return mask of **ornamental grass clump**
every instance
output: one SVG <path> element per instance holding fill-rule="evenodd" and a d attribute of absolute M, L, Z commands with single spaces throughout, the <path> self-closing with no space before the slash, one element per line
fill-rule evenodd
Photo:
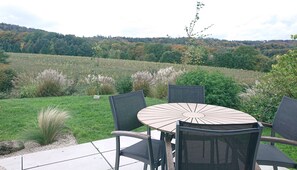
<path fill-rule="evenodd" d="M 58 72 L 58 71 L 51 69 L 47 69 L 40 73 L 39 73 L 37 77 L 36 76 L 37 86 L 37 96 L 41 97 L 50 96 L 61 96 L 67 94 L 67 90 L 71 89 L 70 87 L 74 84 L 72 80 L 68 80 L 66 76 L 61 73 Z"/>
<path fill-rule="evenodd" d="M 133 90 L 135 91 L 139 90 L 143 90 L 145 96 L 147 96 L 151 94 L 151 90 L 150 85 L 152 84 L 153 76 L 150 72 L 146 71 L 139 71 L 132 75 L 131 76 L 133 84 Z"/>
<path fill-rule="evenodd" d="M 69 113 L 66 111 L 61 110 L 55 107 L 49 107 L 46 109 L 41 110 L 39 114 L 38 115 L 38 129 L 28 131 L 27 136 L 24 138 L 27 140 L 32 140 L 42 145 L 45 145 L 50 144 L 57 140 L 58 135 L 60 135 L 65 126 L 65 122 L 69 117 Z"/>
<path fill-rule="evenodd" d="M 88 75 L 85 79 L 85 83 L 88 85 L 87 90 L 87 94 L 90 95 L 94 95 L 98 94 L 102 95 L 113 94 L 115 93 L 115 80 L 111 77 L 99 75 Z"/>
<path fill-rule="evenodd" d="M 177 77 L 178 77 L 185 72 L 181 70 L 177 71 L 172 67 L 166 67 L 168 68 L 161 69 L 154 74 L 153 82 L 154 88 L 154 97 L 159 98 L 164 98 L 167 96 L 168 90 L 168 84 L 175 84 Z"/>

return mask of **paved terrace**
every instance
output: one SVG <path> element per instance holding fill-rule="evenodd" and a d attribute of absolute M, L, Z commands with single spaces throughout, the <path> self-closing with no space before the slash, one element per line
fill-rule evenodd
<path fill-rule="evenodd" d="M 90 170 L 111 170 L 114 168 L 115 156 L 115 138 L 110 138 L 108 139 L 100 140 L 82 144 L 56 149 L 44 151 L 37 152 L 8 158 L 0 159 L 0 170 L 83 170 L 81 169 Z M 120 170 L 139 170 L 143 169 L 143 162 L 138 162 L 132 159 L 121 157 L 120 164 Z M 123 148 L 138 141 L 137 139 L 129 138 L 123 138 L 121 142 Z M 152 138 L 159 138 L 160 134 L 159 132 L 154 130 L 152 133 Z M 270 170 L 274 168 L 267 166 L 261 166 L 261 170 Z M 284 168 L 278 168 L 281 169 L 286 169 Z"/>

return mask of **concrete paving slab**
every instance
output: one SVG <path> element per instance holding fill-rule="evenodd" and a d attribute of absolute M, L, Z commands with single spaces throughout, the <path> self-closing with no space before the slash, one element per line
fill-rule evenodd
<path fill-rule="evenodd" d="M 99 153 L 96 148 L 91 144 L 93 143 L 86 143 L 84 144 L 76 145 L 63 148 L 56 149 L 39 152 L 24 155 L 23 158 L 23 168 L 26 169 L 36 167 L 47 164 L 52 164 L 52 163 L 64 161 L 76 158 L 92 155 Z"/>
<path fill-rule="evenodd" d="M 21 161 L 22 157 L 20 156 L 15 156 L 17 157 L 12 157 L 1 159 L 0 160 L 0 170 L 22 170 L 22 163 Z"/>
<path fill-rule="evenodd" d="M 144 166 L 144 163 L 140 162 L 136 162 L 131 164 L 125 165 L 120 167 L 120 170 L 142 170 Z M 149 165 L 148 168 L 146 169 L 149 169 Z"/>
<path fill-rule="evenodd" d="M 95 154 L 97 155 L 93 155 L 79 158 L 65 161 L 60 162 L 37 167 L 35 168 L 30 168 L 30 170 L 85 170 L 108 170 L 112 169 L 111 167 L 100 154 Z"/>
<path fill-rule="evenodd" d="M 260 165 L 261 170 L 273 170 L 273 167 L 272 166 Z M 286 168 L 282 167 L 278 167 L 278 170 L 289 170 Z"/>
<path fill-rule="evenodd" d="M 106 152 L 111 151 L 116 149 L 116 140 L 114 136 L 113 138 L 101 140 L 96 141 L 92 142 L 100 152 Z M 128 137 L 120 137 L 121 139 L 121 148 L 124 148 L 140 141 L 140 139 Z"/>
<path fill-rule="evenodd" d="M 105 157 L 105 158 L 112 166 L 114 169 L 115 161 L 115 151 L 109 151 L 111 152 L 106 152 L 102 153 L 103 157 Z M 138 162 L 137 160 L 129 158 L 122 156 L 120 158 L 120 166 L 122 166 L 135 163 Z"/>

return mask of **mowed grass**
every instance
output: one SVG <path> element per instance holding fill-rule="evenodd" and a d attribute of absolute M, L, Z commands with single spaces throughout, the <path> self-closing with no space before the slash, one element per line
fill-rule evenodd
<path fill-rule="evenodd" d="M 124 60 L 110 59 L 86 57 L 70 56 L 49 55 L 39 54 L 11 53 L 7 53 L 10 55 L 9 61 L 11 62 L 9 65 L 19 73 L 27 73 L 36 74 L 46 69 L 55 69 L 62 72 L 71 78 L 83 79 L 85 77 L 89 74 L 100 74 L 106 76 L 110 76 L 116 79 L 123 76 L 129 76 L 134 73 L 138 71 L 148 71 L 153 72 L 157 71 L 162 68 L 173 66 L 177 70 L 184 70 L 188 71 L 193 70 L 199 68 L 212 72 L 217 71 L 235 79 L 239 83 L 251 85 L 254 84 L 257 79 L 263 75 L 263 73 L 253 71 L 232 69 L 215 67 L 199 66 L 176 64 L 162 63 L 154 62 L 138 61 Z"/>
<path fill-rule="evenodd" d="M 67 129 L 72 132 L 79 143 L 83 143 L 102 139 L 111 137 L 111 133 L 114 129 L 113 119 L 108 99 L 108 96 L 101 96 L 100 100 L 95 100 L 90 96 L 66 96 L 62 97 L 51 97 L 37 98 L 15 99 L 8 99 L 0 100 L 0 141 L 9 140 L 22 139 L 24 131 L 33 127 L 37 127 L 37 116 L 40 110 L 49 106 L 57 106 L 62 109 L 69 111 L 71 116 L 66 123 Z M 296 161 L 297 161 L 297 147 L 292 146 L 278 145 L 283 151 Z M 167 101 L 150 98 L 146 98 L 147 106 L 160 103 L 164 103 Z M 262 135 L 270 135 L 270 130 L 265 128 Z M 146 128 L 142 128 L 143 132 Z"/>
<path fill-rule="evenodd" d="M 37 98 L 15 99 L 10 99 L 0 100 L 0 141 L 7 140 L 22 139 L 25 130 L 35 127 L 37 127 L 37 115 L 43 108 L 47 108 L 49 106 L 56 106 L 59 108 L 69 112 L 71 117 L 67 120 L 66 125 L 69 130 L 73 133 L 79 143 L 83 143 L 106 138 L 111 137 L 111 131 L 114 130 L 114 125 L 109 103 L 108 96 L 101 96 L 100 100 L 95 100 L 90 96 L 66 96 L 64 97 L 53 97 Z M 151 105 L 164 102 L 165 101 L 150 98 L 146 98 L 147 105 Z"/>

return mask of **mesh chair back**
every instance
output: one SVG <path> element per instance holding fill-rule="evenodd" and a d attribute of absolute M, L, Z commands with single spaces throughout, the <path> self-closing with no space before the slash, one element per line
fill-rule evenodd
<path fill-rule="evenodd" d="M 202 125 L 183 122 L 178 122 L 176 132 L 176 169 L 181 170 L 188 170 L 201 169 L 210 170 L 208 169 L 217 170 L 228 170 L 232 169 L 243 170 L 253 170 L 255 167 L 255 158 L 260 140 L 260 137 L 262 129 L 262 125 L 257 123 L 250 124 L 234 125 Z"/>
<path fill-rule="evenodd" d="M 146 103 L 144 97 L 143 91 L 141 90 L 139 91 L 131 92 L 129 93 L 112 96 L 109 97 L 109 99 L 114 120 L 116 130 L 124 130 L 129 131 L 139 127 L 143 125 L 141 124 L 137 118 L 137 112 L 146 107 Z"/>
<path fill-rule="evenodd" d="M 169 85 L 168 88 L 168 102 L 171 103 L 177 103 L 181 102 L 186 103 L 205 103 L 205 93 L 204 86 L 185 86 L 173 85 Z"/>
<path fill-rule="evenodd" d="M 297 120 L 297 100 L 284 96 L 279 106 L 275 117 L 273 123 L 272 128 L 274 131 L 278 133 L 282 136 L 288 139 L 295 140 L 297 140 L 297 128 L 296 124 Z"/>

